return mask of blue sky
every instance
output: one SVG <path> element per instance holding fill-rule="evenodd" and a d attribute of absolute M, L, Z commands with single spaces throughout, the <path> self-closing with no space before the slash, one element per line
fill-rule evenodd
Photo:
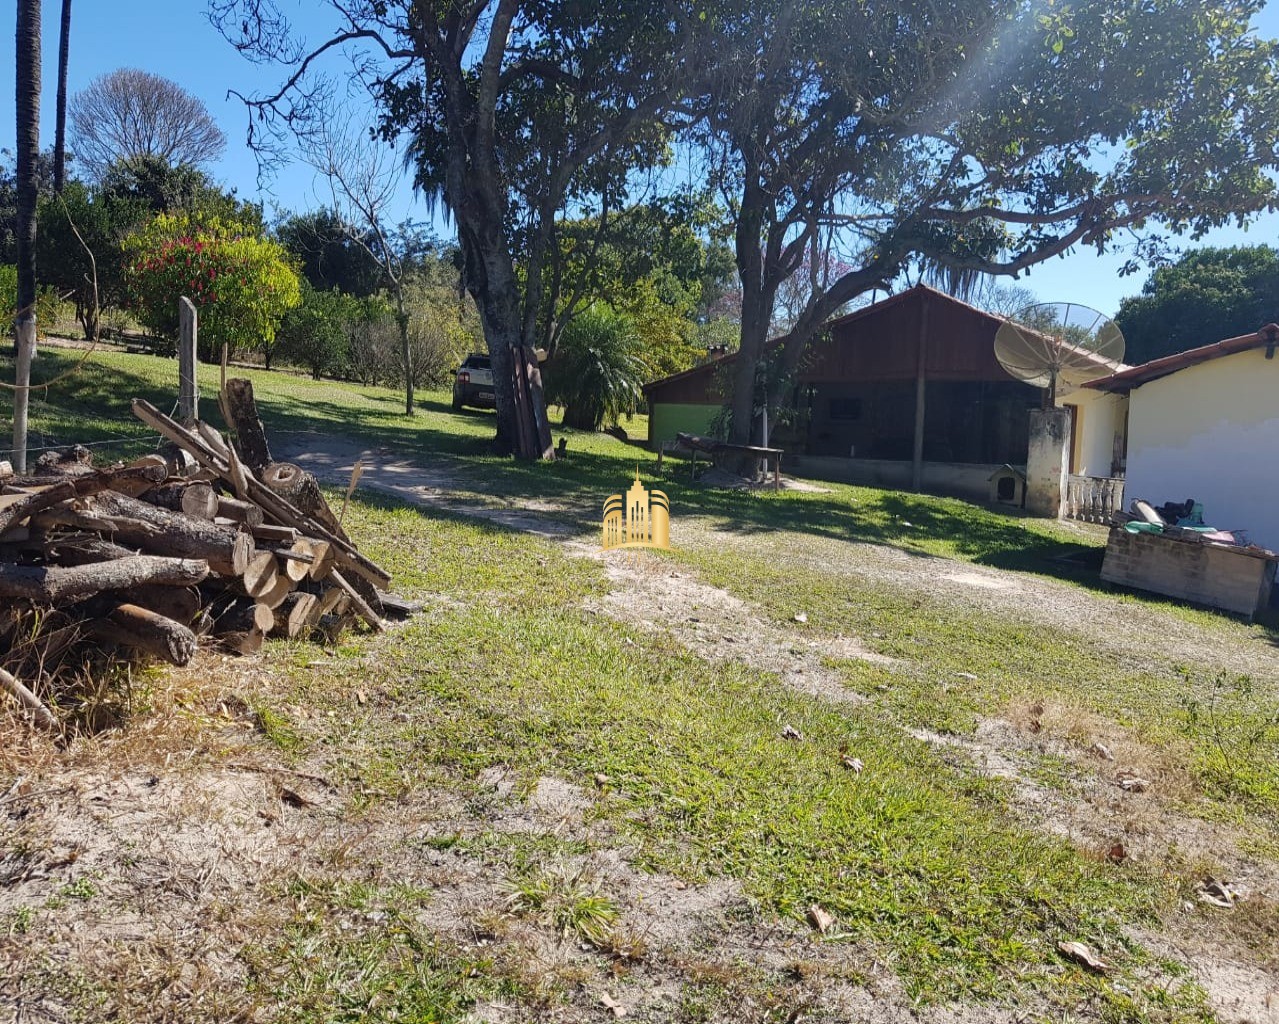
<path fill-rule="evenodd" d="M 258 190 L 256 161 L 243 142 L 246 123 L 244 107 L 226 91 L 233 87 L 247 94 L 279 84 L 279 68 L 253 66 L 238 55 L 206 20 L 203 0 L 74 0 L 69 87 L 72 95 L 100 74 L 131 65 L 171 78 L 202 98 L 228 137 L 227 152 L 211 171 L 243 197 L 263 200 L 268 208 L 305 209 L 321 204 L 323 195 L 309 169 L 296 165 L 281 172 L 265 190 Z M 1125 257 L 1080 250 L 1038 266 L 1020 282 L 1034 290 L 1042 301 L 1076 300 L 1112 314 L 1122 296 L 1137 293 L 1145 274 L 1119 279 L 1118 272 Z M 44 0 L 44 94 L 42 100 L 42 146 L 51 145 L 53 137 L 59 3 L 55 0 Z M 281 6 L 306 36 L 319 41 L 338 25 L 329 5 L 315 0 L 282 0 Z M 1263 216 L 1246 231 L 1222 228 L 1198 244 L 1273 243 L 1279 238 L 1279 213 Z M 12 93 L 5 89 L 6 99 L 0 107 L 0 147 L 12 149 L 14 135 Z M 1271 0 L 1256 26 L 1264 35 L 1279 36 L 1279 0 Z M 422 205 L 415 201 L 406 181 L 401 197 L 403 216 L 424 220 L 428 217 Z M 0 66 L 10 76 L 13 65 L 13 33 L 0 31 Z"/>

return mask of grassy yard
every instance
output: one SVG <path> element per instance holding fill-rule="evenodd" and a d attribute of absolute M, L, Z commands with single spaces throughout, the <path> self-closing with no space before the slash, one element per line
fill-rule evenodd
<path fill-rule="evenodd" d="M 297 860 L 218 896 L 208 926 L 233 968 L 202 987 L 155 968 L 128 974 L 109 928 L 96 955 L 75 956 L 59 944 L 82 905 L 61 889 L 6 909 L 0 885 L 0 959 L 18 965 L 0 1001 L 51 992 L 85 1018 L 460 1021 L 479 1006 L 515 1008 L 491 1019 L 600 1019 L 602 985 L 644 1021 L 846 1019 L 830 993 L 872 990 L 900 1010 L 969 1004 L 1013 1020 L 1202 1021 L 1233 1019 L 1198 960 L 1223 956 L 1251 978 L 1278 972 L 1279 682 L 1270 632 L 1194 609 L 1107 591 L 1094 577 L 1101 536 L 952 501 L 836 485 L 819 492 L 732 493 L 692 487 L 679 466 L 668 471 L 677 550 L 618 562 L 579 557 L 558 542 L 360 492 L 350 531 L 428 611 L 388 636 L 357 638 L 322 656 L 311 645 L 274 643 L 245 687 L 203 678 L 170 703 L 163 686 L 141 690 L 137 729 L 171 718 L 192 748 L 107 738 L 79 756 L 99 769 L 151 773 L 258 757 L 328 779 L 341 799 L 337 809 L 296 813 L 310 840 Z M 427 394 L 416 418 L 404 418 L 395 392 L 254 372 L 267 432 L 338 433 L 445 468 L 467 501 L 536 501 L 545 514 L 593 539 L 600 502 L 635 472 L 655 477 L 655 458 L 641 447 L 567 429 L 568 460 L 532 467 L 489 456 L 490 415 L 452 413 L 443 394 Z M 131 437 L 111 451 L 132 454 L 155 443 L 126 413 L 129 396 L 172 405 L 173 362 L 109 354 L 34 402 L 33 427 L 48 445 Z M 682 628 L 710 635 L 695 643 L 657 621 L 619 620 L 601 610 L 619 586 L 642 605 L 648 581 L 674 577 L 751 610 L 783 655 L 813 644 L 850 699 L 830 701 L 796 688 L 754 660 L 749 638 L 695 605 Z M 655 938 L 629 876 L 599 867 L 614 853 L 638 873 L 699 892 L 732 887 L 721 927 L 680 941 Z M 1196 899 L 1204 875 L 1247 874 L 1250 897 L 1226 913 Z M 121 873 L 90 906 L 106 921 L 136 913 L 149 897 Z M 571 799 L 537 828 L 507 820 L 555 778 L 571 785 Z M 1059 941 L 1087 942 L 1113 969 L 1095 974 L 1059 956 Z M 1152 792 L 1124 794 L 1112 777 L 1119 768 L 1139 767 Z M 814 904 L 833 918 L 824 937 L 803 923 Z M 464 914 L 441 907 L 473 872 Z M 248 705 L 248 732 L 227 726 L 235 701 Z M 52 378 L 72 357 L 50 352 L 40 371 Z M 0 760 L 0 793 L 25 767 Z M 174 957 L 191 954 L 190 936 L 174 926 Z M 709 657 L 711 642 L 740 645 L 735 657 Z M 1114 764 L 1090 755 L 1097 741 L 1114 748 Z M 874 659 L 837 652 L 853 637 Z M 41 850 L 38 830 L 21 836 L 22 850 Z M 24 863 L 15 838 L 0 863 Z M 1060 828 L 1061 807 L 1087 818 Z M 94 876 L 74 867 L 63 888 Z M 982 750 L 1005 768 L 983 771 Z"/>

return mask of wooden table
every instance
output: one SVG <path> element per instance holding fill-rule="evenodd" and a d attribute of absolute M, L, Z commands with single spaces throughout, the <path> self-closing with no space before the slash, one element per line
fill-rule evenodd
<path fill-rule="evenodd" d="M 773 490 L 780 490 L 780 468 L 783 449 L 750 445 L 733 444 L 715 439 L 679 432 L 675 442 L 664 442 L 659 446 L 658 459 L 658 470 L 662 468 L 664 453 L 669 452 L 689 452 L 695 466 L 699 453 L 712 456 L 722 453 L 729 453 L 756 456 L 764 460 L 766 467 L 771 459 L 773 471 Z"/>

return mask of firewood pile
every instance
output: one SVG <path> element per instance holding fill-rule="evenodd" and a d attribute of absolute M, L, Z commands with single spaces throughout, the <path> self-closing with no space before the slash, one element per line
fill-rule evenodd
<path fill-rule="evenodd" d="M 16 475 L 8 463 L 0 462 L 0 691 L 21 702 L 39 726 L 60 728 L 41 695 L 61 696 L 68 680 L 80 680 L 105 665 L 153 658 L 182 667 L 204 646 L 244 655 L 258 651 L 267 636 L 333 641 L 359 621 L 375 631 L 416 608 L 386 592 L 392 577 L 358 550 L 329 508 L 314 478 L 295 465 L 272 461 L 248 381 L 227 381 L 222 394 L 223 411 L 233 431 L 230 442 L 203 421 L 183 426 L 144 400 L 133 400 L 133 413 L 165 439 L 158 452 L 125 464 L 97 468 L 84 448 L 43 456 L 30 475 Z"/>

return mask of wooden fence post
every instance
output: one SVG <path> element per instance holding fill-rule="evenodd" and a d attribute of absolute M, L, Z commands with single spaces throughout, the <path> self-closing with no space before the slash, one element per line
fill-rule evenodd
<path fill-rule="evenodd" d="M 188 426 L 198 420 L 198 391 L 196 379 L 198 323 L 196 307 L 190 299 L 184 296 L 179 299 L 180 331 L 178 349 L 179 373 L 179 419 Z"/>

